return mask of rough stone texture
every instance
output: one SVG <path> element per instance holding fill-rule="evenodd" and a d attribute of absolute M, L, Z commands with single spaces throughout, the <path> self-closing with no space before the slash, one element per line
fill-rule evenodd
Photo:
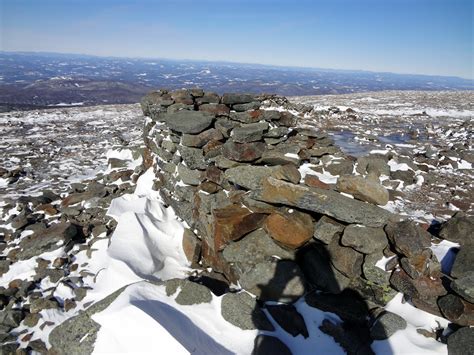
<path fill-rule="evenodd" d="M 255 101 L 253 102 L 241 104 L 234 104 L 232 107 L 235 111 L 240 112 L 259 109 L 261 104 L 257 101 Z"/>
<path fill-rule="evenodd" d="M 233 183 L 250 190 L 256 189 L 261 185 L 263 180 L 269 176 L 272 176 L 279 179 L 290 181 L 294 183 L 300 181 L 300 174 L 294 165 L 288 165 L 273 167 L 259 166 L 245 165 L 243 166 L 234 167 L 226 170 L 224 175 L 226 179 Z"/>
<path fill-rule="evenodd" d="M 391 312 L 385 311 L 378 317 L 372 326 L 370 330 L 370 334 L 373 340 L 383 340 L 388 338 L 392 336 L 396 331 L 405 329 L 407 327 L 407 323 L 404 318 L 403 318 L 398 315 Z"/>
<path fill-rule="evenodd" d="M 255 99 L 254 95 L 249 94 L 231 93 L 224 93 L 222 97 L 222 103 L 225 104 L 229 105 L 242 104 L 250 103 L 255 101 Z"/>
<path fill-rule="evenodd" d="M 254 348 L 251 355 L 265 355 L 269 354 L 288 355 L 292 355 L 292 353 L 288 347 L 279 339 L 276 337 L 268 335 L 259 334 L 255 339 Z"/>
<path fill-rule="evenodd" d="M 374 180 L 366 179 L 360 176 L 345 175 L 339 178 L 336 185 L 338 190 L 342 192 L 348 193 L 352 195 L 356 198 L 360 200 L 379 205 L 384 205 L 388 203 L 389 199 L 389 193 L 384 187 Z"/>
<path fill-rule="evenodd" d="M 469 272 L 474 272 L 474 253 L 472 247 L 467 246 L 463 246 L 457 254 L 450 273 L 452 277 L 459 278 L 465 274 Z"/>
<path fill-rule="evenodd" d="M 366 254 L 371 254 L 375 252 L 380 251 L 380 252 L 388 245 L 388 241 L 384 232 L 383 228 L 379 228 L 367 227 L 360 225 L 348 225 L 344 230 L 341 240 L 341 244 L 347 246 L 351 247 L 360 252 Z"/>
<path fill-rule="evenodd" d="M 470 303 L 459 297 L 453 294 L 448 294 L 438 299 L 438 306 L 445 318 L 452 322 L 462 326 L 474 326 L 474 304 Z"/>
<path fill-rule="evenodd" d="M 316 239 L 328 244 L 334 239 L 332 238 L 338 238 L 341 233 L 342 233 L 344 229 L 344 225 L 341 224 L 326 216 L 322 216 L 314 226 L 314 230 L 313 237 Z"/>
<path fill-rule="evenodd" d="M 441 238 L 447 239 L 451 241 L 459 243 L 462 246 L 468 244 L 474 244 L 474 216 L 467 216 L 464 212 L 459 211 L 450 219 L 442 225 L 441 229 L 439 234 Z"/>
<path fill-rule="evenodd" d="M 309 175 L 309 174 L 305 176 L 304 181 L 305 185 L 312 187 L 324 189 L 329 190 L 331 186 L 321 181 L 314 175 Z"/>
<path fill-rule="evenodd" d="M 202 149 L 180 146 L 178 150 L 184 162 L 189 169 L 195 169 L 204 170 L 207 168 L 208 164 L 205 162 Z"/>
<path fill-rule="evenodd" d="M 216 117 L 212 114 L 205 112 L 183 110 L 172 113 L 167 113 L 164 118 L 165 121 L 168 127 L 175 131 L 183 133 L 194 134 L 200 133 L 210 126 Z"/>
<path fill-rule="evenodd" d="M 424 249 L 430 247 L 431 243 L 431 239 L 430 234 L 414 223 L 414 222 L 407 220 L 395 223 L 390 223 L 385 227 L 385 231 L 389 240 L 397 251 L 398 252 L 406 256 L 416 256 L 422 253 Z"/>
<path fill-rule="evenodd" d="M 348 223 L 359 223 L 367 226 L 378 227 L 382 226 L 387 223 L 391 215 L 390 213 L 376 206 L 368 204 L 348 198 L 336 192 L 315 188 L 311 188 L 293 184 L 278 180 L 270 177 L 264 181 L 263 186 L 259 189 L 252 192 L 251 197 L 255 199 L 271 203 L 279 203 L 318 213 L 325 214 Z"/>
<path fill-rule="evenodd" d="M 363 266 L 362 266 L 364 278 L 369 281 L 379 285 L 385 286 L 389 289 L 389 281 L 391 274 L 388 272 L 381 269 L 374 264 L 383 257 L 383 253 L 375 253 L 365 256 Z"/>
<path fill-rule="evenodd" d="M 297 264 L 291 261 L 282 260 L 284 261 L 264 262 L 258 264 L 251 270 L 243 274 L 240 279 L 240 283 L 243 288 L 255 295 L 262 301 L 275 301 L 285 303 L 293 302 L 303 295 L 306 291 L 304 277 L 300 269 Z"/>
<path fill-rule="evenodd" d="M 55 224 L 44 230 L 40 230 L 25 238 L 20 243 L 21 250 L 16 256 L 21 260 L 28 259 L 36 255 L 59 248 L 58 242 L 64 245 L 70 242 L 76 238 L 78 234 L 78 230 L 76 226 L 68 222 L 63 222 L 61 223 Z"/>
<path fill-rule="evenodd" d="M 464 274 L 459 278 L 455 280 L 451 283 L 451 287 L 453 290 L 455 292 L 467 301 L 474 304 L 474 272 L 471 271 Z"/>
<path fill-rule="evenodd" d="M 183 182 L 184 183 L 190 185 L 196 186 L 200 184 L 201 180 L 201 172 L 197 170 L 192 170 L 188 168 L 182 164 L 179 164 L 177 167 L 179 177 L 180 177 Z"/>
<path fill-rule="evenodd" d="M 359 276 L 362 272 L 362 266 L 364 258 L 362 254 L 351 248 L 340 245 L 338 239 L 333 239 L 333 241 L 328 245 L 327 250 L 331 262 L 334 266 L 337 269 L 341 272 L 347 277 L 352 278 Z"/>
<path fill-rule="evenodd" d="M 390 281 L 392 286 L 399 291 L 413 298 L 422 299 L 426 300 L 435 297 L 445 295 L 447 292 L 442 283 L 441 278 L 434 278 L 427 276 L 423 276 L 413 280 L 402 268 L 393 272 Z"/>
<path fill-rule="evenodd" d="M 281 151 L 273 150 L 266 150 L 262 155 L 260 161 L 261 163 L 271 165 L 276 165 L 293 164 L 299 167 L 300 163 L 300 160 L 296 153 L 293 153 L 295 155 L 290 155 L 291 153 L 286 153 Z"/>
<path fill-rule="evenodd" d="M 231 135 L 234 142 L 241 143 L 247 143 L 262 140 L 263 132 L 267 130 L 269 126 L 267 122 L 260 122 L 258 123 L 246 124 L 239 127 L 234 128 Z"/>
<path fill-rule="evenodd" d="M 210 290 L 206 287 L 197 283 L 186 280 L 179 280 L 180 291 L 175 300 L 178 304 L 183 305 L 191 305 L 211 302 L 212 298 Z"/>
<path fill-rule="evenodd" d="M 263 229 L 259 229 L 250 233 L 242 239 L 236 242 L 229 244 L 223 251 L 223 256 L 225 260 L 233 265 L 239 275 L 250 270 L 257 264 L 269 260 L 274 256 L 284 259 L 294 259 L 294 252 L 283 248 L 276 243 Z"/>
<path fill-rule="evenodd" d="M 248 233 L 258 228 L 262 225 L 263 221 L 266 216 L 264 214 L 254 213 L 244 207 L 236 205 L 229 205 L 231 206 L 213 210 L 212 214 L 214 218 L 214 230 L 213 237 L 215 244 L 215 250 L 222 250 L 228 242 L 236 240 Z"/>
<path fill-rule="evenodd" d="M 372 174 L 378 177 L 382 175 L 390 176 L 390 168 L 385 158 L 376 157 L 372 156 L 364 156 L 357 159 L 357 163 L 356 171 L 361 174 Z"/>
<path fill-rule="evenodd" d="M 403 269 L 411 278 L 415 279 L 421 276 L 429 276 L 431 275 L 438 276 L 442 268 L 436 258 L 432 254 L 431 249 L 424 249 L 423 252 L 415 256 L 408 257 L 403 257 L 399 258 L 400 265 Z"/>
<path fill-rule="evenodd" d="M 201 242 L 197 237 L 192 231 L 188 229 L 184 229 L 183 236 L 182 244 L 184 252 L 188 261 L 193 264 L 197 264 L 199 260 L 201 252 Z"/>
<path fill-rule="evenodd" d="M 352 173 L 353 169 L 353 162 L 348 160 L 336 160 L 325 167 L 325 170 L 332 174 L 333 175 L 337 176 L 348 175 Z"/>
<path fill-rule="evenodd" d="M 255 160 L 261 157 L 266 148 L 265 143 L 261 142 L 243 143 L 236 143 L 229 140 L 223 146 L 222 154 L 225 158 L 236 161 L 241 162 L 250 162 Z"/>
<path fill-rule="evenodd" d="M 473 348 L 474 350 L 474 328 L 465 327 L 458 330 L 449 336 L 447 342 L 448 351 L 448 355 L 465 355 L 469 354 L 470 355 L 474 353 Z"/>
<path fill-rule="evenodd" d="M 221 116 L 225 116 L 229 114 L 230 110 L 227 106 L 223 104 L 210 103 L 208 104 L 203 104 L 199 106 L 199 111 L 207 112 L 216 115 Z"/>
<path fill-rule="evenodd" d="M 294 249 L 298 248 L 311 239 L 314 230 L 313 223 L 311 216 L 302 212 L 285 209 L 287 210 L 276 211 L 271 214 L 265 221 L 264 227 L 265 229 L 271 237 L 281 244 L 289 248 Z"/>
<path fill-rule="evenodd" d="M 244 330 L 250 330 L 257 329 L 271 331 L 275 330 L 263 311 L 262 311 L 254 298 L 245 292 L 240 292 L 238 293 L 227 293 L 222 297 L 221 312 L 223 318 L 230 323 Z"/>
<path fill-rule="evenodd" d="M 224 138 L 222 133 L 218 129 L 212 128 L 195 135 L 187 134 L 183 134 L 181 138 L 181 144 L 185 145 L 185 146 L 201 148 L 207 143 L 212 140 L 219 141 Z"/>

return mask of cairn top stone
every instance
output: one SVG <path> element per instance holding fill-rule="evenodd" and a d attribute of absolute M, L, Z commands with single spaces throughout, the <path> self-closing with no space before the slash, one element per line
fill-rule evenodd
<path fill-rule="evenodd" d="M 169 128 L 176 131 L 183 133 L 193 134 L 197 134 L 207 129 L 211 125 L 215 118 L 213 114 L 206 112 L 198 111 L 183 110 L 171 113 L 165 114 L 165 121 Z"/>

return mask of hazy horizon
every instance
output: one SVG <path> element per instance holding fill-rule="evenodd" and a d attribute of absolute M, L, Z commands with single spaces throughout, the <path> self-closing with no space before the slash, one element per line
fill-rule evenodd
<path fill-rule="evenodd" d="M 419 75 L 453 76 L 473 80 L 472 2 L 467 0 L 388 0 L 383 2 L 372 0 L 353 1 L 349 0 L 317 1 L 302 0 L 291 4 L 281 0 L 272 1 L 266 0 L 255 1 L 241 0 L 228 1 L 204 0 L 198 3 L 189 0 L 135 1 L 122 0 L 108 1 L 76 0 L 67 1 L 49 0 L 38 2 L 31 0 L 1 0 L 1 50 L 11 52 L 46 52 L 115 57 L 245 63 L 275 66 L 378 72 Z"/>
<path fill-rule="evenodd" d="M 47 56 L 52 55 L 62 56 L 95 57 L 105 59 L 115 59 L 113 58 L 124 60 L 128 59 L 135 60 L 159 60 L 175 62 L 215 63 L 230 64 L 254 66 L 259 66 L 278 69 L 281 68 L 322 71 L 347 72 L 362 72 L 378 74 L 388 74 L 414 76 L 438 77 L 445 78 L 453 78 L 474 81 L 474 79 L 460 76 L 450 75 L 423 74 L 404 72 L 378 71 L 363 69 L 351 68 L 353 69 L 331 68 L 300 66 L 284 65 L 260 63 L 241 62 L 230 60 L 212 60 L 196 58 L 179 58 L 157 57 L 140 57 L 113 55 L 110 56 L 85 53 L 45 52 L 47 51 L 6 51 L 0 50 L 1 53 L 24 55 L 30 54 L 39 56 L 43 55 Z"/>

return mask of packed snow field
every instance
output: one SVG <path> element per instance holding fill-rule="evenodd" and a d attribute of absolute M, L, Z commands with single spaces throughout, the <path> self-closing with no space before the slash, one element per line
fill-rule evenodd
<path fill-rule="evenodd" d="M 308 306 L 302 297 L 294 305 L 305 321 L 309 336 L 291 335 L 265 310 L 275 331 L 244 330 L 226 321 L 222 315 L 222 297 L 210 293 L 210 300 L 189 306 L 180 299 L 186 287 L 185 283 L 173 287 L 168 281 L 197 273 L 186 259 L 182 244 L 183 231 L 186 226 L 153 188 L 154 172 L 141 167 L 141 138 L 144 121 L 139 105 L 115 105 L 88 108 L 70 108 L 0 114 L 0 121 L 0 212 L 2 216 L 0 231 L 3 236 L 1 262 L 16 253 L 20 255 L 6 268 L 1 264 L 0 288 L 3 296 L 9 289 L 24 290 L 35 287 L 35 293 L 11 298 L 10 304 L 2 299 L 3 314 L 27 303 L 31 304 L 28 316 L 20 319 L 17 313 L 9 313 L 11 328 L 4 334 L 0 331 L 5 352 L 14 351 L 13 341 L 18 340 L 20 348 L 40 353 L 63 342 L 87 344 L 89 352 L 100 353 L 232 354 L 250 354 L 257 335 L 268 334 L 276 336 L 295 354 L 344 354 L 343 348 L 319 328 L 325 319 L 342 322 L 337 315 Z M 428 223 L 445 220 L 460 208 L 472 214 L 474 205 L 473 173 L 474 154 L 472 150 L 474 102 L 473 93 L 448 93 L 388 92 L 350 95 L 291 98 L 292 102 L 310 105 L 312 114 L 306 114 L 301 123 L 328 130 L 347 153 L 357 157 L 373 151 L 388 154 L 393 151 L 407 158 L 407 162 L 391 165 L 391 171 L 412 172 L 401 177 L 396 200 L 383 207 Z M 447 329 L 449 321 L 411 306 L 399 292 L 384 308 L 404 318 L 408 325 L 387 339 L 374 341 L 371 347 L 376 354 L 447 354 L 447 345 L 419 332 L 433 333 L 440 328 Z M 10 218 L 34 205 L 41 212 L 44 220 L 62 225 L 61 213 L 82 216 L 100 210 L 102 221 L 90 231 L 81 232 L 88 242 L 71 245 L 58 239 L 57 245 L 41 246 L 42 254 L 22 256 L 17 247 L 27 243 L 34 230 L 26 228 L 15 236 L 20 221 Z M 452 249 L 458 244 L 444 241 L 431 247 L 444 270 L 449 270 L 453 261 Z M 323 183 L 332 184 L 337 177 L 324 169 L 315 173 Z M 64 201 L 79 194 L 89 197 L 77 207 Z M 74 317 L 83 317 L 83 329 L 72 328 L 66 321 Z M 47 265 L 61 266 L 62 275 L 56 276 Z M 15 203 L 22 195 L 25 199 L 22 205 Z M 49 201 L 29 199 L 48 196 Z M 388 260 L 381 260 L 378 266 L 382 269 Z"/>

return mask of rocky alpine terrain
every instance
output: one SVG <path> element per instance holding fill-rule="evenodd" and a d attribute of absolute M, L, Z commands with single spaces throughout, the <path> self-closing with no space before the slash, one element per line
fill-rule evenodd
<path fill-rule="evenodd" d="M 435 353 L 464 354 L 474 349 L 473 195 L 472 98 L 471 92 L 398 92 L 286 98 L 273 95 L 219 94 L 195 89 L 171 91 L 157 90 L 144 97 L 141 104 L 2 113 L 0 119 L 2 133 L 1 176 L 0 336 L 2 353 L 158 352 L 175 353 L 304 354 L 319 349 L 322 353 L 377 354 Z"/>

